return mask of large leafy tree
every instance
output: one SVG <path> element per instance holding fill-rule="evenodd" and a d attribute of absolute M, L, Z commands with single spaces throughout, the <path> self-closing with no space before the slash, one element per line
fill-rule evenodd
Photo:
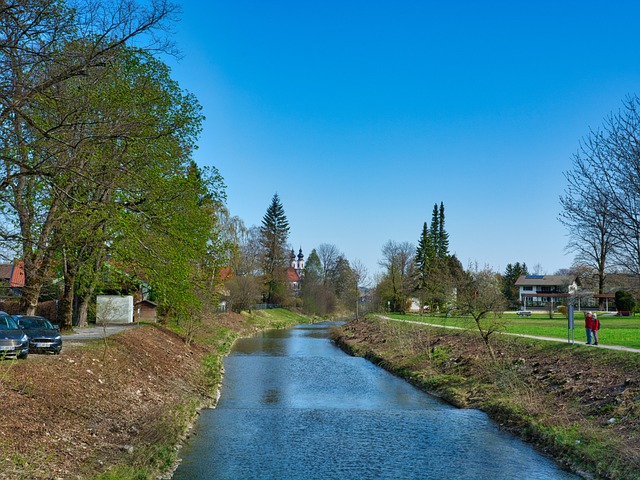
<path fill-rule="evenodd" d="M 0 8 L 0 154 L 3 169 L 0 178 L 0 202 L 3 216 L 0 229 L 0 240 L 24 261 L 25 283 L 22 300 L 26 313 L 33 313 L 44 281 L 47 277 L 55 254 L 60 251 L 60 221 L 64 219 L 66 202 L 75 187 L 71 177 L 85 181 L 91 177 L 82 173 L 82 165 L 92 158 L 85 145 L 97 140 L 102 119 L 93 125 L 95 129 L 87 128 L 91 112 L 87 98 L 92 90 L 82 88 L 82 84 L 98 81 L 108 71 L 110 59 L 133 39 L 156 30 L 173 15 L 175 7 L 166 2 L 154 2 L 150 7 L 141 7 L 133 3 L 110 2 L 87 4 L 81 8 L 73 8 L 60 1 L 32 1 L 6 2 Z M 67 115 L 60 115 L 62 104 L 67 104 Z"/>
<path fill-rule="evenodd" d="M 262 267 L 265 284 L 265 298 L 267 303 L 276 303 L 283 300 L 286 293 L 286 285 L 285 270 L 287 266 L 288 254 L 286 246 L 289 233 L 289 224 L 285 214 L 283 206 L 277 192 L 273 198 L 263 218 L 260 230 L 260 241 L 263 251 Z"/>

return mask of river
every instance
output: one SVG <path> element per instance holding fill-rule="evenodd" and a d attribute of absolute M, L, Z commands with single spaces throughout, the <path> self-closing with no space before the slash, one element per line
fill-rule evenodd
<path fill-rule="evenodd" d="M 287 480 L 480 479 L 502 480 L 525 479 L 578 479 L 519 439 L 502 431 L 481 411 L 456 409 L 361 358 L 351 357 L 332 344 L 328 337 L 332 322 L 264 332 L 258 337 L 238 340 L 224 362 L 225 373 L 218 407 L 202 412 L 193 433 L 181 452 L 182 461 L 174 474 L 174 480 L 237 480 L 260 479 Z"/>

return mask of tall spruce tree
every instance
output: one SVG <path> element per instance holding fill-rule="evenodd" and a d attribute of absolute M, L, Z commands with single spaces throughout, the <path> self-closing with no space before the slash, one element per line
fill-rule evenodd
<path fill-rule="evenodd" d="M 442 201 L 439 206 L 434 204 L 430 228 L 424 222 L 422 231 L 415 254 L 415 287 L 422 303 L 437 306 L 446 301 L 451 280 L 458 274 L 452 270 L 449 251 L 449 238 L 444 226 L 444 205 Z"/>
<path fill-rule="evenodd" d="M 426 286 L 428 281 L 429 273 L 435 255 L 433 241 L 426 222 L 424 222 L 423 227 L 416 250 L 416 255 L 415 259 L 416 267 L 417 284 L 416 286 L 418 290 L 424 289 Z"/>
<path fill-rule="evenodd" d="M 514 284 L 521 275 L 528 275 L 528 269 L 525 263 L 516 262 L 515 264 L 508 264 L 506 267 L 505 272 L 502 276 L 502 292 L 510 308 L 518 308 L 519 304 L 519 293 L 518 289 Z"/>
<path fill-rule="evenodd" d="M 281 202 L 277 192 L 273 197 L 270 205 L 263 219 L 260 229 L 260 242 L 263 249 L 263 270 L 266 290 L 265 294 L 267 303 L 275 303 L 283 299 L 286 288 L 285 270 L 287 266 L 287 253 L 286 244 L 289 232 L 289 225 Z"/>
<path fill-rule="evenodd" d="M 438 220 L 438 235 L 437 254 L 438 258 L 443 259 L 448 258 L 449 254 L 449 238 L 447 233 L 444 227 L 445 220 L 444 205 L 442 201 L 440 204 Z"/>
<path fill-rule="evenodd" d="M 438 253 L 440 240 L 439 237 L 440 228 L 438 204 L 434 204 L 429 232 L 434 251 L 436 258 Z"/>

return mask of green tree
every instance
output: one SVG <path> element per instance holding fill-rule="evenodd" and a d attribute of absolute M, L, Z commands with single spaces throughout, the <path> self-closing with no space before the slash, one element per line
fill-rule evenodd
<path fill-rule="evenodd" d="M 445 211 L 443 202 L 441 202 L 439 207 L 438 224 L 437 252 L 437 257 L 441 259 L 446 259 L 449 255 L 449 236 L 445 228 Z"/>
<path fill-rule="evenodd" d="M 267 303 L 275 303 L 283 300 L 286 293 L 286 280 L 284 273 L 287 267 L 288 255 L 286 245 L 289 232 L 289 224 L 285 214 L 283 206 L 277 193 L 273 197 L 270 205 L 264 215 L 260 229 L 260 240 L 264 254 L 262 263 L 266 290 L 265 297 Z"/>
<path fill-rule="evenodd" d="M 509 307 L 516 309 L 519 307 L 519 288 L 514 285 L 521 275 L 528 275 L 526 263 L 521 263 L 517 262 L 514 264 L 508 264 L 506 267 L 505 272 L 502 276 L 501 285 L 502 292 Z"/>
<path fill-rule="evenodd" d="M 303 310 L 307 313 L 313 315 L 326 315 L 331 313 L 335 310 L 337 301 L 335 293 L 332 286 L 325 283 L 324 278 L 324 268 L 316 249 L 313 249 L 309 255 L 305 264 L 304 272 L 301 290 L 301 297 L 303 301 Z"/>
<path fill-rule="evenodd" d="M 433 239 L 429 232 L 426 221 L 424 222 L 423 227 L 416 250 L 415 259 L 416 265 L 417 287 L 418 290 L 425 290 L 429 280 L 429 275 L 435 256 L 435 249 L 433 243 Z"/>
<path fill-rule="evenodd" d="M 628 312 L 633 310 L 636 304 L 635 300 L 630 292 L 623 290 L 619 290 L 615 292 L 615 302 L 616 308 L 619 312 L 622 311 Z"/>
<path fill-rule="evenodd" d="M 77 155 L 77 170 L 64 172 L 55 180 L 68 193 L 59 200 L 65 206 L 55 234 L 63 248 L 62 264 L 65 286 L 62 300 L 63 326 L 71 326 L 72 307 L 78 274 L 84 265 L 80 295 L 83 302 L 89 301 L 94 291 L 107 253 L 114 259 L 118 258 L 119 240 L 129 237 L 140 225 L 144 215 L 155 216 L 155 221 L 148 223 L 149 227 L 164 229 L 173 222 L 171 216 L 180 216 L 186 228 L 183 235 L 192 237 L 192 233 L 214 227 L 215 216 L 205 218 L 206 207 L 211 214 L 212 201 L 220 203 L 217 172 L 207 178 L 189 159 L 201 121 L 200 107 L 192 96 L 184 94 L 170 77 L 166 66 L 145 52 L 122 49 L 98 80 L 77 86 L 76 93 L 84 91 L 90 108 L 77 109 L 87 121 L 76 123 L 90 126 L 81 136 L 92 140 L 84 140 L 82 149 L 77 148 L 68 155 Z M 176 207 L 161 219 L 156 214 L 166 209 L 166 202 Z M 189 223 L 195 214 L 201 224 L 195 227 Z M 151 228 L 149 234 L 160 234 Z M 154 283 L 162 277 L 154 275 Z M 161 254 L 172 252 L 168 247 Z M 192 199 L 180 204 L 191 195 Z"/>
<path fill-rule="evenodd" d="M 452 273 L 450 269 L 449 238 L 444 225 L 444 205 L 441 201 L 439 208 L 438 203 L 434 204 L 430 229 L 424 222 L 415 255 L 416 285 L 416 291 L 422 305 L 429 305 L 435 309 L 445 305 L 450 294 Z"/>
<path fill-rule="evenodd" d="M 59 223 L 64 213 L 61 198 L 68 197 L 71 183 L 59 185 L 59 177 L 70 171 L 79 172 L 78 160 L 86 157 L 85 141 L 96 142 L 93 131 L 86 137 L 80 133 L 87 133 L 86 103 L 79 101 L 87 98 L 87 91 L 73 89 L 89 80 L 99 80 L 104 73 L 109 71 L 109 62 L 128 42 L 160 28 L 173 14 L 175 7 L 163 1 L 144 9 L 131 4 L 128 10 L 117 3 L 90 4 L 69 6 L 64 2 L 26 1 L 5 3 L 0 10 L 0 146 L 0 157 L 3 164 L 0 176 L 0 202 L 3 220 L 0 224 L 0 240 L 6 248 L 14 249 L 24 262 L 25 286 L 22 299 L 23 307 L 27 313 L 34 313 L 44 280 L 48 277 L 54 256 L 61 248 L 56 239 Z M 59 115 L 59 106 L 68 101 L 70 115 Z M 137 49 L 144 50 L 143 44 L 139 41 Z"/>

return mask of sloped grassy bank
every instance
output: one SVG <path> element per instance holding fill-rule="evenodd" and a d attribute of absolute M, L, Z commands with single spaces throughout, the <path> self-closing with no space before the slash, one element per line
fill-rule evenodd
<path fill-rule="evenodd" d="M 560 344 L 502 336 L 493 339 L 497 360 L 492 361 L 477 333 L 470 331 L 454 331 L 369 317 L 351 322 L 334 331 L 333 340 L 351 354 L 364 357 L 399 376 L 461 408 L 477 408 L 486 412 L 503 427 L 535 445 L 542 451 L 586 478 L 621 479 L 640 479 L 640 355 L 577 345 Z"/>
<path fill-rule="evenodd" d="M 262 329 L 284 327 L 309 320 L 286 310 L 271 310 L 250 315 L 224 314 L 207 320 L 195 330 L 195 342 L 186 346 L 180 333 L 182 325 L 174 325 L 170 328 L 153 325 L 143 325 L 106 339 L 79 344 L 67 344 L 60 355 L 30 355 L 27 360 L 0 362 L 0 401 L 3 407 L 3 418 L 0 424 L 0 479 L 91 479 L 110 480 L 151 479 L 170 474 L 177 458 L 176 447 L 192 424 L 200 408 L 215 402 L 222 374 L 222 356 L 227 353 L 236 338 L 252 335 Z"/>

